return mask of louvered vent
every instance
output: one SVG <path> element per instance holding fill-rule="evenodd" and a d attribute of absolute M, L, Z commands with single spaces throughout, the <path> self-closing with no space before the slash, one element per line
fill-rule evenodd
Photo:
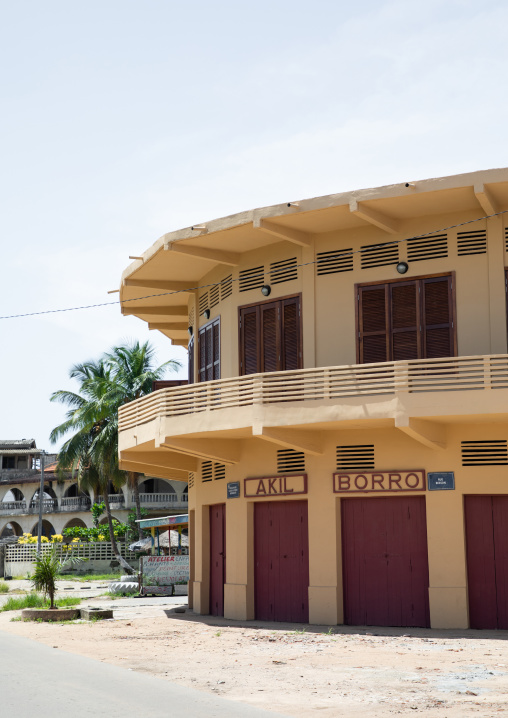
<path fill-rule="evenodd" d="M 210 461 L 202 461 L 202 482 L 208 481 L 224 479 L 225 477 L 225 465 L 224 465 Z"/>
<path fill-rule="evenodd" d="M 199 313 L 201 316 L 208 307 L 208 292 L 205 293 L 199 297 Z"/>
<path fill-rule="evenodd" d="M 304 453 L 289 449 L 284 449 L 277 452 L 277 470 L 278 474 L 295 473 L 305 472 L 305 458 Z"/>
<path fill-rule="evenodd" d="M 277 262 L 270 263 L 270 284 L 277 284 L 297 279 L 297 260 L 296 257 Z"/>
<path fill-rule="evenodd" d="M 375 468 L 374 459 L 374 445 L 347 445 L 336 447 L 336 471 L 357 470 L 370 470 Z"/>
<path fill-rule="evenodd" d="M 484 441 L 461 441 L 462 459 L 462 466 L 499 466 L 508 465 L 508 446 L 506 440 L 488 440 Z"/>
<path fill-rule="evenodd" d="M 188 479 L 188 488 L 189 490 L 193 488 L 194 486 L 195 479 L 195 475 L 193 472 L 189 472 Z"/>
<path fill-rule="evenodd" d="M 349 249 L 335 250 L 317 253 L 316 258 L 316 267 L 317 275 L 320 276 L 353 270 L 353 261 L 352 248 Z"/>
<path fill-rule="evenodd" d="M 221 281 L 220 288 L 220 297 L 222 301 L 228 298 L 232 293 L 232 276 L 231 274 Z"/>
<path fill-rule="evenodd" d="M 505 230 L 505 246 L 507 254 L 508 254 L 508 227 L 506 227 Z"/>
<path fill-rule="evenodd" d="M 201 469 L 202 473 L 202 482 L 212 481 L 213 477 L 213 465 L 211 461 L 203 461 Z"/>
<path fill-rule="evenodd" d="M 365 269 L 384 266 L 398 263 L 398 245 L 393 243 L 387 243 L 379 244 L 361 246 L 361 268 Z"/>
<path fill-rule="evenodd" d="M 459 256 L 463 256 L 481 254 L 487 254 L 487 241 L 486 230 L 478 230 L 480 231 L 462 232 L 457 233 L 457 247 Z"/>
<path fill-rule="evenodd" d="M 209 293 L 209 307 L 212 308 L 216 306 L 219 303 L 220 299 L 220 288 L 218 284 L 217 284 L 210 288 Z"/>
<path fill-rule="evenodd" d="M 224 465 L 216 463 L 214 465 L 214 479 L 217 480 L 224 479 L 225 477 L 225 465 Z"/>
<path fill-rule="evenodd" d="M 240 292 L 248 291 L 252 289 L 261 288 L 264 284 L 264 266 L 259 266 L 257 267 L 240 271 L 239 278 Z"/>
<path fill-rule="evenodd" d="M 194 310 L 194 305 L 189 311 L 189 326 L 194 326 L 195 315 Z"/>
<path fill-rule="evenodd" d="M 440 234 L 438 235 L 412 238 L 407 240 L 407 257 L 408 261 L 423 261 L 446 257 L 448 256 L 447 234 Z"/>

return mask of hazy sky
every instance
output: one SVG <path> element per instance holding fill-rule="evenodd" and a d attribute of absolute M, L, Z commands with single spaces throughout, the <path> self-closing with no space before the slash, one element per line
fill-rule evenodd
<path fill-rule="evenodd" d="M 508 124 L 507 65 L 508 4 L 502 0 L 442 0 L 344 3 L 339 0 L 230 2 L 137 0 L 0 2 L 0 105 L 0 316 L 116 300 L 107 290 L 117 288 L 130 254 L 139 255 L 163 233 L 253 207 L 358 188 L 508 165 L 506 136 Z M 0 439 L 35 438 L 39 447 L 50 450 L 49 431 L 63 420 L 64 408 L 48 401 L 53 390 L 73 387 L 67 375 L 71 364 L 100 356 L 114 344 L 132 337 L 155 342 L 160 362 L 173 357 L 186 363 L 186 352 L 133 317 L 122 317 L 118 305 L 108 307 L 36 317 L 0 320 Z"/>

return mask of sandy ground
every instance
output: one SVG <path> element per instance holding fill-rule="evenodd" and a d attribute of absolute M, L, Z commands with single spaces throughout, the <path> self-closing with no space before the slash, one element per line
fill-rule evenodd
<path fill-rule="evenodd" d="M 113 607 L 115 618 L 109 621 L 60 624 L 29 623 L 11 620 L 15 613 L 0 613 L 0 629 L 40 641 L 56 648 L 153 675 L 183 685 L 293 716 L 362 716 L 375 718 L 422 713 L 427 717 L 452 718 L 471 715 L 486 717 L 508 714 L 508 632 L 299 626 L 288 624 L 241 622 L 197 616 L 190 612 L 178 613 L 174 610 L 187 599 L 123 599 L 111 602 L 103 597 L 86 599 L 85 604 Z"/>

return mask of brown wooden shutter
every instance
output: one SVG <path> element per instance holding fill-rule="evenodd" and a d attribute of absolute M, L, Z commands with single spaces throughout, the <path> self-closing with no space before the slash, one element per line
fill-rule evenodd
<path fill-rule="evenodd" d="M 280 369 L 281 348 L 280 345 L 280 302 L 272 302 L 260 305 L 261 343 L 261 366 L 260 371 L 265 372 L 272 372 Z"/>
<path fill-rule="evenodd" d="M 205 328 L 200 329 L 198 335 L 198 348 L 199 358 L 198 377 L 198 381 L 201 382 L 206 381 L 206 326 Z"/>
<path fill-rule="evenodd" d="M 300 296 L 266 302 L 252 306 L 240 308 L 240 373 L 243 375 L 261 372 L 269 372 L 281 370 L 293 370 L 302 368 L 301 325 Z"/>
<path fill-rule="evenodd" d="M 200 382 L 205 381 L 209 381 L 220 378 L 220 318 L 218 318 L 201 328 L 198 335 L 199 367 L 198 374 Z"/>
<path fill-rule="evenodd" d="M 220 373 L 220 322 L 218 319 L 212 324 L 213 330 L 213 379 L 216 380 L 221 378 Z"/>
<path fill-rule="evenodd" d="M 419 287 L 416 281 L 393 283 L 389 285 L 390 297 L 391 343 L 391 359 L 395 361 L 416 359 L 421 356 L 420 323 Z"/>
<path fill-rule="evenodd" d="M 424 358 L 437 358 L 454 356 L 454 341 L 452 299 L 452 276 L 431 278 L 421 280 L 422 290 L 422 314 L 423 354 Z"/>
<path fill-rule="evenodd" d="M 390 349 L 388 338 L 389 329 L 388 314 L 388 285 L 375 285 L 375 286 L 358 287 L 359 317 L 359 340 L 360 354 L 359 359 L 360 363 L 388 362 Z"/>
<path fill-rule="evenodd" d="M 383 284 L 362 286 L 358 287 L 358 362 L 365 363 L 455 356 L 455 337 L 453 321 L 453 309 L 452 276 L 439 276 L 407 281 L 390 282 Z"/>
<path fill-rule="evenodd" d="M 189 342 L 188 347 L 188 383 L 190 384 L 194 383 L 194 336 L 192 336 Z"/>
<path fill-rule="evenodd" d="M 240 344 L 241 366 L 241 374 L 246 375 L 260 372 L 259 364 L 260 345 L 259 336 L 259 306 L 253 307 L 245 307 L 240 310 Z"/>
<path fill-rule="evenodd" d="M 282 322 L 281 334 L 282 340 L 282 357 L 281 362 L 283 370 L 295 370 L 302 367 L 302 357 L 300 327 L 300 297 L 293 297 L 282 301 L 282 312 L 281 316 Z"/>
<path fill-rule="evenodd" d="M 205 373 L 206 381 L 211 381 L 213 378 L 213 358 L 214 354 L 213 349 L 213 329 L 212 325 L 208 325 L 205 329 L 205 360 L 206 364 Z"/>

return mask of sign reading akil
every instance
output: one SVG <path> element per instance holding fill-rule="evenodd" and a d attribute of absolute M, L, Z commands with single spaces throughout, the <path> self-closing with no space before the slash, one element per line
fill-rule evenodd
<path fill-rule="evenodd" d="M 307 474 L 295 475 L 255 478 L 250 478 L 244 479 L 244 497 L 271 497 L 300 494 L 307 494 Z"/>
<path fill-rule="evenodd" d="M 421 470 L 415 470 L 411 471 L 406 470 L 402 471 L 365 472 L 361 473 L 333 473 L 333 493 L 374 492 L 417 491 L 425 491 L 425 471 Z"/>

